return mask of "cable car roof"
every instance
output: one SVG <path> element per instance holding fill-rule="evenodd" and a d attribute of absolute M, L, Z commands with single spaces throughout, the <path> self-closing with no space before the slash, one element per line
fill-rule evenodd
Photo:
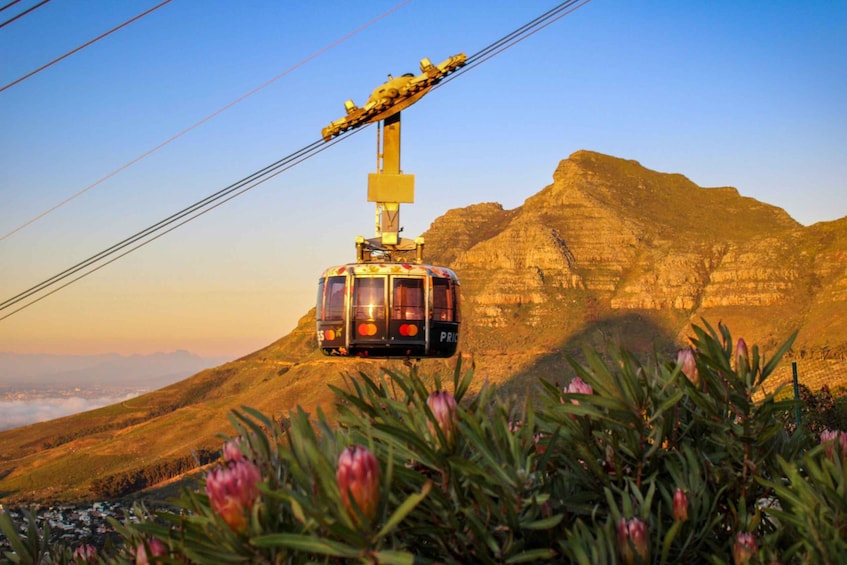
<path fill-rule="evenodd" d="M 428 276 L 451 279 L 458 282 L 458 277 L 454 271 L 449 268 L 425 264 L 384 262 L 386 263 L 368 262 L 364 263 L 352 263 L 344 265 L 329 267 L 323 271 L 321 278 L 350 274 L 356 275 L 397 275 Z"/>

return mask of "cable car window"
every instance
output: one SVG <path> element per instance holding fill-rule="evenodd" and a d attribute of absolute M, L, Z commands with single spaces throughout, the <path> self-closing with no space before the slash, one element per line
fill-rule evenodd
<path fill-rule="evenodd" d="M 455 299 L 454 288 L 451 279 L 432 278 L 433 290 L 433 319 L 436 321 L 455 321 Z"/>
<path fill-rule="evenodd" d="M 394 277 L 393 282 L 394 286 L 392 308 L 392 319 L 397 320 L 424 320 L 424 278 L 402 278 Z"/>
<path fill-rule="evenodd" d="M 316 320 L 322 320 L 323 312 L 323 305 L 325 284 L 326 280 L 322 278 L 319 281 L 317 294 L 316 305 Z"/>
<path fill-rule="evenodd" d="M 355 319 L 359 320 L 364 319 L 372 320 L 382 318 L 384 319 L 385 313 L 385 277 L 369 277 L 367 278 L 356 278 L 354 290 L 354 305 Z"/>
<path fill-rule="evenodd" d="M 325 282 L 326 292 L 324 296 L 324 300 L 318 302 L 323 304 L 322 312 L 318 312 L 318 319 L 327 320 L 343 320 L 345 285 L 346 277 L 342 276 L 336 276 L 334 277 L 328 277 Z"/>

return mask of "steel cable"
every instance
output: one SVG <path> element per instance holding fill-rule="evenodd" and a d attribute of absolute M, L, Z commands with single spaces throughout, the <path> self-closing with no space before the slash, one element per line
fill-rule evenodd
<path fill-rule="evenodd" d="M 7 309 L 101 261 L 105 261 L 66 283 L 43 294 L 0 318 L 3 320 L 108 265 L 120 258 L 140 248 L 198 217 L 244 193 L 337 143 L 365 129 L 367 125 L 348 131 L 327 142 L 320 139 L 199 201 L 50 278 L 0 303 L 0 312 Z M 493 57 L 592 0 L 568 0 L 467 58 L 469 63 L 435 85 L 434 89 Z M 106 261 L 105 259 L 137 243 L 137 245 Z"/>
<path fill-rule="evenodd" d="M 9 24 L 26 15 L 32 12 L 38 8 L 49 2 L 51 0 L 42 0 L 41 2 L 27 9 L 13 17 L 0 24 L 0 28 L 2 28 Z M 13 4 L 9 4 L 5 6 L 2 8 L 4 9 Z"/>
<path fill-rule="evenodd" d="M 242 179 L 148 227 L 77 264 L 15 296 L 0 303 L 0 310 L 4 310 L 25 299 L 37 293 L 131 245 L 223 198 L 266 176 L 261 182 L 256 182 L 255 186 L 276 175 L 272 173 L 280 169 L 284 170 L 319 152 L 317 149 L 323 150 L 325 143 L 321 139 L 247 176 Z M 202 214 L 198 213 L 192 219 Z"/>
<path fill-rule="evenodd" d="M 12 0 L 12 1 L 5 5 L 1 7 L 0 8 L 0 12 L 4 11 L 9 8 L 20 2 L 22 0 Z"/>
<path fill-rule="evenodd" d="M 0 242 L 11 236 L 92 189 L 126 169 L 132 166 L 198 127 L 221 114 L 232 107 L 264 89 L 283 77 L 347 40 L 398 10 L 412 0 L 402 0 L 401 2 L 345 35 L 313 53 L 263 83 L 211 113 L 162 142 L 56 204 L 9 231 L 0 237 Z"/>
<path fill-rule="evenodd" d="M 29 78 L 51 66 L 80 51 L 96 42 L 149 14 L 172 1 L 170 0 L 164 0 L 164 1 L 140 14 L 85 43 L 59 57 L 15 80 L 1 87 L 0 88 L 0 93 L 15 85 Z"/>
<path fill-rule="evenodd" d="M 88 276 L 134 251 L 162 237 L 168 233 L 271 179 L 307 159 L 325 150 L 349 136 L 357 133 L 366 128 L 360 128 L 327 142 L 320 140 L 301 150 L 249 176 L 219 192 L 216 200 L 223 199 L 187 218 L 189 208 L 194 208 L 198 203 L 160 222 L 161 229 L 182 219 L 184 220 L 143 241 L 143 234 L 153 228 L 148 228 L 100 253 L 96 256 L 80 263 L 53 277 L 51 282 L 45 281 L 37 291 L 34 287 L 0 305 L 0 311 L 7 309 L 30 296 L 71 276 L 83 269 L 133 244 L 139 243 L 120 254 L 96 266 L 61 285 L 56 287 L 14 310 L 0 317 L 1 321 Z"/>

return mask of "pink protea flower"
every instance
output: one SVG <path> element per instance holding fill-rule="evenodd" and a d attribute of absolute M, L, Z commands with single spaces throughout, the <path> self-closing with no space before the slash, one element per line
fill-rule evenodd
<path fill-rule="evenodd" d="M 747 344 L 743 338 L 739 338 L 737 342 L 735 358 L 736 364 L 736 372 L 743 375 L 747 373 L 751 370 L 749 354 Z"/>
<path fill-rule="evenodd" d="M 758 545 L 755 537 L 752 533 L 746 532 L 741 532 L 737 534 L 735 542 L 732 549 L 733 560 L 736 565 L 741 565 L 749 562 L 758 554 Z"/>
<path fill-rule="evenodd" d="M 674 493 L 673 498 L 673 512 L 674 520 L 679 521 L 688 521 L 688 515 L 689 501 L 685 492 L 681 488 L 677 488 Z"/>
<path fill-rule="evenodd" d="M 590 395 L 594 392 L 590 384 L 586 383 L 584 380 L 579 377 L 576 377 L 571 380 L 566 389 L 566 393 L 570 393 Z M 579 404 L 578 400 L 571 399 L 571 402 L 575 404 Z"/>
<path fill-rule="evenodd" d="M 685 349 L 679 350 L 677 357 L 677 363 L 681 368 L 684 375 L 695 385 L 699 384 L 699 374 L 696 363 L 694 352 L 690 347 Z"/>
<path fill-rule="evenodd" d="M 359 513 L 370 522 L 375 519 L 380 505 L 380 480 L 381 474 L 378 460 L 368 449 L 362 446 L 350 446 L 343 451 L 338 460 L 336 478 L 343 505 L 354 522 L 359 523 Z"/>
<path fill-rule="evenodd" d="M 222 453 L 223 457 L 226 462 L 231 463 L 244 460 L 245 457 L 241 447 L 244 441 L 239 437 L 236 437 L 223 444 Z"/>
<path fill-rule="evenodd" d="M 593 394 L 593 388 L 581 378 L 577 376 L 572 379 L 568 386 L 563 389 L 563 392 L 567 394 L 584 394 L 589 395 Z M 571 398 L 570 401 L 572 405 L 579 405 L 581 401 Z M 570 414 L 569 417 L 576 422 L 577 418 L 576 414 Z M 561 397 L 560 402 L 564 405 L 565 400 Z"/>
<path fill-rule="evenodd" d="M 446 443 L 445 447 L 450 449 L 455 445 L 456 437 L 456 431 L 458 419 L 456 402 L 452 394 L 446 391 L 435 391 L 430 394 L 427 400 L 427 404 L 434 417 L 436 423 L 445 438 Z M 432 422 L 428 422 L 429 430 L 432 436 L 437 438 L 437 433 L 433 427 Z"/>
<path fill-rule="evenodd" d="M 840 456 L 843 458 L 847 457 L 847 433 L 839 430 L 831 430 L 827 429 L 820 433 L 820 443 L 824 446 L 826 455 L 830 460 L 835 461 L 836 453 L 836 446 L 840 451 Z"/>
<path fill-rule="evenodd" d="M 151 538 L 139 544 L 135 550 L 135 561 L 136 565 L 153 565 L 162 563 L 164 562 L 156 557 L 164 557 L 168 555 L 168 550 L 163 542 L 155 538 Z"/>
<path fill-rule="evenodd" d="M 247 529 L 248 517 L 259 496 L 258 484 L 261 480 L 261 473 L 255 464 L 246 460 L 232 462 L 229 466 L 215 468 L 207 475 L 205 487 L 212 508 L 234 531 L 242 533 Z"/>
<path fill-rule="evenodd" d="M 617 538 L 618 548 L 622 561 L 627 565 L 633 565 L 636 561 L 636 556 L 640 558 L 640 562 L 647 563 L 649 555 L 649 542 L 646 523 L 642 520 L 638 518 L 633 518 L 629 520 L 621 518 L 617 525 Z"/>
<path fill-rule="evenodd" d="M 91 563 L 95 563 L 97 558 L 97 550 L 95 547 L 88 544 L 83 544 L 80 546 L 76 547 L 73 553 L 73 558 L 76 562 Z"/>

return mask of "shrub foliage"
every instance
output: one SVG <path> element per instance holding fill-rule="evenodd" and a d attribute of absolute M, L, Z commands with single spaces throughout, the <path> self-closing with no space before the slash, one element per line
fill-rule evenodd
<path fill-rule="evenodd" d="M 537 401 L 504 397 L 489 383 L 470 391 L 474 372 L 457 366 L 451 379 L 407 373 L 358 374 L 337 390 L 337 421 L 298 409 L 277 420 L 246 407 L 231 413 L 235 435 L 228 439 L 212 480 L 183 491 L 175 510 L 150 513 L 136 505 L 134 518 L 115 523 L 127 543 L 93 557 L 106 562 L 273 563 L 351 562 L 380 563 L 748 563 L 847 563 L 847 435 L 827 432 L 824 446 L 804 428 L 788 432 L 783 423 L 796 404 L 780 391 L 768 395 L 762 386 L 791 344 L 791 339 L 769 359 L 740 340 L 734 343 L 727 328 L 695 327 L 688 356 L 644 362 L 624 350 L 588 351 L 584 364 L 572 363 L 577 376 L 565 389 L 544 381 Z M 7 518 L 0 515 L 0 525 L 19 551 L 11 556 L 24 562 L 84 562 L 91 554 L 41 546 L 37 530 L 20 535 Z"/>

